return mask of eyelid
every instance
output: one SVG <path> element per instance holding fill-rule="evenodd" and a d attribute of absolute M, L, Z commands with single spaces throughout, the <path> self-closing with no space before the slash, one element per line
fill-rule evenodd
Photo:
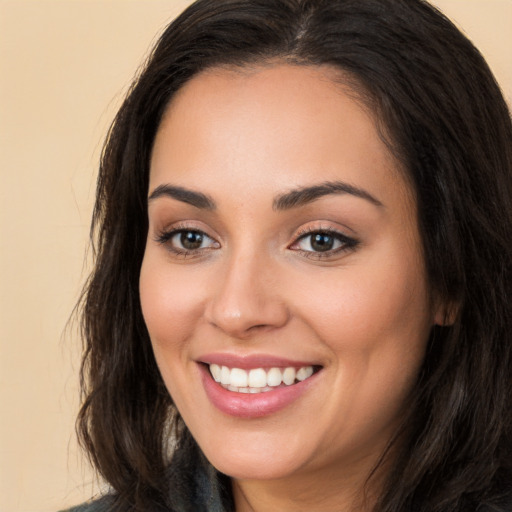
<path fill-rule="evenodd" d="M 287 248 L 311 259 L 323 259 L 340 257 L 345 253 L 355 250 L 360 241 L 352 236 L 346 235 L 344 231 L 331 225 L 327 226 L 323 223 L 303 226 L 297 230 L 292 241 Z M 214 249 L 219 249 L 221 246 L 217 236 L 209 234 L 210 230 L 198 225 L 196 222 L 184 221 L 180 221 L 176 223 L 155 231 L 154 240 L 158 243 L 166 247 L 168 251 L 176 256 L 183 257 L 199 257 Z M 190 232 L 198 233 L 210 241 L 209 245 L 204 247 L 190 248 L 180 247 L 172 243 L 173 238 L 180 234 Z M 323 250 L 306 249 L 300 246 L 301 241 L 315 234 L 323 234 L 334 238 L 336 247 Z M 352 231 L 348 226 L 347 230 Z"/>
<path fill-rule="evenodd" d="M 194 223 L 183 222 L 180 222 L 161 229 L 155 230 L 154 240 L 158 243 L 165 246 L 168 251 L 175 256 L 182 257 L 189 257 L 200 256 L 213 249 L 220 248 L 220 244 L 216 238 L 208 233 L 206 229 L 198 226 Z M 177 247 L 171 244 L 172 239 L 180 233 L 185 233 L 188 232 L 198 233 L 212 241 L 211 246 L 205 247 L 199 247 L 195 249 L 189 249 Z"/>
<path fill-rule="evenodd" d="M 311 259 L 320 259 L 333 258 L 349 251 L 355 250 L 360 243 L 358 239 L 352 236 L 348 236 L 342 231 L 330 225 L 328 227 L 323 224 L 318 225 L 311 225 L 300 228 L 294 236 L 294 241 L 289 245 L 289 249 L 293 250 L 300 253 L 304 256 Z M 300 241 L 315 234 L 326 234 L 335 238 L 341 245 L 336 248 L 323 251 L 317 251 L 301 249 L 298 245 Z"/>
<path fill-rule="evenodd" d="M 309 222 L 304 224 L 296 230 L 295 237 L 296 238 L 312 233 L 321 232 L 331 232 L 335 234 L 338 234 L 344 237 L 349 238 L 356 236 L 356 232 L 348 226 L 335 222 L 324 220 L 317 220 L 319 221 Z M 350 235 L 346 233 L 351 233 Z"/>
<path fill-rule="evenodd" d="M 200 234 L 205 238 L 209 239 L 218 244 L 218 242 L 203 231 L 196 229 L 185 229 L 179 228 L 181 229 L 173 229 L 165 231 L 159 232 L 157 236 L 157 241 L 164 243 L 169 241 L 179 234 L 182 233 L 196 233 Z"/>
<path fill-rule="evenodd" d="M 153 227 L 153 231 L 157 236 L 160 235 L 174 233 L 181 231 L 190 231 L 202 233 L 212 239 L 217 240 L 219 236 L 215 233 L 212 233 L 213 230 L 209 228 L 209 226 L 203 224 L 202 222 L 185 220 L 179 220 L 179 221 L 167 223 L 162 223 L 161 227 L 157 224 Z"/>

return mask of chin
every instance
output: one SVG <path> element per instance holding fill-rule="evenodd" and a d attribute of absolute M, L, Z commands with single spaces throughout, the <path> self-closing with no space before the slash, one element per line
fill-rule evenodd
<path fill-rule="evenodd" d="M 266 480 L 286 478 L 301 470 L 308 462 L 308 450 L 304 443 L 295 443 L 292 436 L 288 436 L 289 444 L 278 435 L 276 439 L 262 432 L 253 432 L 252 434 L 241 436 L 233 435 L 228 437 L 216 436 L 215 440 L 210 439 L 204 443 L 198 439 L 202 451 L 211 464 L 219 471 L 235 479 L 244 480 Z"/>
<path fill-rule="evenodd" d="M 302 465 L 297 461 L 289 460 L 279 457 L 277 460 L 275 455 L 265 454 L 261 454 L 256 455 L 234 450 L 211 457 L 207 456 L 211 464 L 220 472 L 227 475 L 236 480 L 275 480 L 285 478 L 295 473 Z"/>

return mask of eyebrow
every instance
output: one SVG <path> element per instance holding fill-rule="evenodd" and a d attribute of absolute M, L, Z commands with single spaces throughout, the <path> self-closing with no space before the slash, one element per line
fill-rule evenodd
<path fill-rule="evenodd" d="M 169 197 L 188 204 L 200 209 L 213 210 L 217 207 L 212 198 L 202 193 L 181 187 L 168 184 L 162 184 L 155 188 L 148 198 L 149 202 L 160 197 Z"/>
<path fill-rule="evenodd" d="M 364 189 L 339 181 L 332 182 L 326 182 L 316 185 L 295 189 L 278 196 L 273 200 L 273 209 L 278 211 L 287 210 L 303 206 L 316 200 L 324 196 L 334 194 L 349 194 L 368 201 L 374 205 L 381 208 L 385 205 Z"/>
<path fill-rule="evenodd" d="M 280 211 L 287 210 L 303 206 L 327 195 L 336 194 L 349 194 L 368 201 L 372 204 L 378 207 L 384 207 L 381 202 L 365 190 L 340 181 L 326 182 L 316 185 L 298 188 L 277 196 L 273 202 L 273 209 Z M 216 210 L 216 203 L 212 198 L 205 194 L 178 186 L 167 184 L 162 184 L 155 188 L 148 198 L 149 201 L 162 197 L 168 197 L 191 205 L 199 209 Z"/>

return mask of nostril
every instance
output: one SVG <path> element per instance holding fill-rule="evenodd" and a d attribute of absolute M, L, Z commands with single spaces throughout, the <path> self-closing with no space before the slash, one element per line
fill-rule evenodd
<path fill-rule="evenodd" d="M 255 325 L 249 328 L 248 330 L 254 331 L 255 330 L 262 330 L 268 328 L 270 328 L 270 326 L 265 324 L 258 324 L 260 325 Z"/>

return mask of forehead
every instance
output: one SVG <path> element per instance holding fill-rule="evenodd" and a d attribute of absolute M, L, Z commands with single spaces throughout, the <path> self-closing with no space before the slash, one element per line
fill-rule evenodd
<path fill-rule="evenodd" d="M 388 149 L 378 131 L 374 115 L 360 99 L 358 93 L 347 85 L 338 71 L 328 67 L 278 65 L 237 69 L 215 68 L 195 76 L 174 96 L 159 127 L 152 154 L 150 188 L 168 180 L 187 186 L 192 182 L 199 187 L 219 187 L 219 179 L 230 179 L 230 185 L 258 186 L 266 176 L 276 188 L 284 189 L 319 181 L 331 181 L 342 178 L 353 184 L 378 188 L 380 179 L 393 180 L 400 185 L 404 184 L 397 162 Z"/>
<path fill-rule="evenodd" d="M 371 105 L 370 95 L 364 86 L 349 74 L 330 66 L 295 65 L 280 63 L 268 63 L 264 65 L 254 65 L 242 67 L 225 66 L 208 69 L 196 75 L 183 86 L 173 97 L 168 106 L 164 116 L 164 121 L 170 117 L 180 117 L 181 122 L 198 112 L 220 116 L 234 109 L 242 122 L 244 114 L 257 110 L 262 114 L 273 113 L 297 117 L 302 116 L 311 117 L 322 113 L 322 109 L 326 106 L 330 109 L 334 103 L 343 102 L 346 106 L 350 103 L 367 116 L 371 123 L 375 125 L 376 116 Z M 252 118 L 255 124 L 258 118 Z"/>

